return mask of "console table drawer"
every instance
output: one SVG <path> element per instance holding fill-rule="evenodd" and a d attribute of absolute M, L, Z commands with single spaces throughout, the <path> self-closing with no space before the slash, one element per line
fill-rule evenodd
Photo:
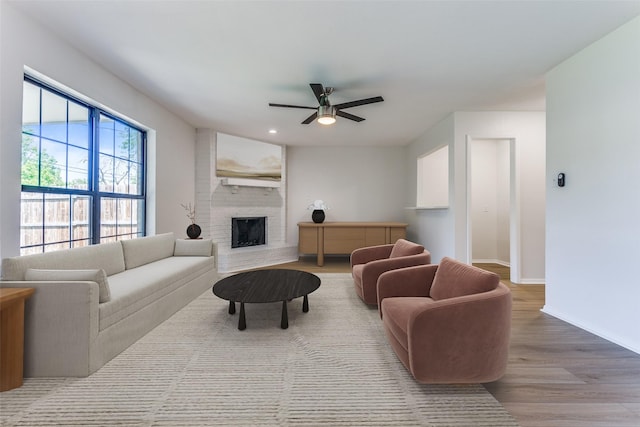
<path fill-rule="evenodd" d="M 365 243 L 362 247 L 380 245 L 387 243 L 385 228 L 377 227 L 367 227 L 365 230 L 366 233 L 365 238 Z"/>
<path fill-rule="evenodd" d="M 343 254 L 350 253 L 355 249 L 366 245 L 365 229 L 359 228 L 342 227 L 340 228 L 325 228 L 324 237 L 324 252 L 330 254 Z"/>
<path fill-rule="evenodd" d="M 389 240 L 388 238 L 389 243 L 394 243 L 399 239 L 405 239 L 406 237 L 406 227 L 390 227 L 389 230 Z"/>
<path fill-rule="evenodd" d="M 314 228 L 299 228 L 299 252 L 309 254 L 317 254 L 318 250 L 318 229 Z"/>

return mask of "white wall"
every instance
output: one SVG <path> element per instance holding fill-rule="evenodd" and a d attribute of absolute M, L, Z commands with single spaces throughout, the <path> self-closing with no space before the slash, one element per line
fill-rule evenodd
<path fill-rule="evenodd" d="M 184 235 L 188 222 L 179 203 L 189 199 L 193 200 L 195 192 L 195 129 L 95 63 L 41 26 L 23 15 L 6 2 L 0 2 L 0 52 L 1 56 L 0 75 L 0 189 L 0 258 L 17 255 L 19 250 L 20 168 L 20 155 L 23 73 L 26 66 L 129 118 L 150 129 L 149 166 L 148 177 L 152 184 L 150 191 L 151 216 L 148 220 L 152 232 L 173 232 Z M 157 193 L 154 187 L 161 189 Z"/>
<path fill-rule="evenodd" d="M 455 257 L 455 242 L 454 215 L 456 208 L 453 196 L 454 191 L 453 182 L 453 162 L 454 116 L 450 115 L 427 131 L 419 138 L 407 147 L 404 166 L 407 191 L 405 201 L 405 206 L 416 207 L 417 175 L 417 159 L 423 155 L 443 146 L 449 146 L 449 209 L 410 210 L 405 210 L 405 219 L 409 223 L 408 238 L 423 245 L 431 252 L 432 262 L 437 263 L 445 256 Z"/>
<path fill-rule="evenodd" d="M 288 178 L 287 201 L 287 242 L 297 245 L 298 237 L 297 223 L 311 221 L 311 210 L 306 209 L 316 199 L 324 200 L 330 208 L 326 213 L 326 221 L 404 221 L 405 180 L 404 159 L 405 147 L 321 147 L 317 146 L 311 147 L 292 146 L 287 148 L 287 170 Z"/>
<path fill-rule="evenodd" d="M 510 265 L 510 219 L 511 197 L 510 193 L 511 187 L 510 146 L 512 141 L 506 140 L 496 140 L 497 157 L 496 162 L 497 175 L 496 194 L 496 213 L 497 231 L 496 235 L 497 241 L 497 248 L 496 259 L 500 262 L 506 265 Z"/>
<path fill-rule="evenodd" d="M 546 302 L 544 311 L 640 353 L 640 281 L 637 265 L 640 254 L 640 16 L 549 71 L 547 78 L 547 240 L 546 244 L 547 272 Z M 560 171 L 566 173 L 566 187 L 556 187 L 554 179 Z"/>
<path fill-rule="evenodd" d="M 450 144 L 450 209 L 407 212 L 407 220 L 412 228 L 419 231 L 416 238 L 432 252 L 434 262 L 438 262 L 445 255 L 469 262 L 467 215 L 467 139 L 515 139 L 515 183 L 520 197 L 516 201 L 520 226 L 520 283 L 543 283 L 545 279 L 544 239 L 545 221 L 545 112 L 458 112 L 449 116 L 424 134 L 409 146 L 406 162 L 408 197 L 408 205 L 415 205 L 416 158 L 423 154 L 445 144 Z"/>

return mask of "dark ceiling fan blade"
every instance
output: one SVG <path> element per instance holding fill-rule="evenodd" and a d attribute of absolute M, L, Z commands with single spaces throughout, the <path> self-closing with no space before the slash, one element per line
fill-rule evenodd
<path fill-rule="evenodd" d="M 384 99 L 380 96 L 369 98 L 349 102 L 333 105 L 337 109 L 351 108 L 352 107 L 363 105 L 384 101 Z"/>
<path fill-rule="evenodd" d="M 358 122 L 364 121 L 365 119 L 361 117 L 350 114 L 340 110 L 336 110 L 336 115 L 344 118 L 352 120 Z"/>
<path fill-rule="evenodd" d="M 269 103 L 269 106 L 278 107 L 293 108 L 312 109 L 317 109 L 317 107 L 302 106 L 285 104 Z"/>
<path fill-rule="evenodd" d="M 310 86 L 319 103 L 322 103 L 321 98 L 325 91 L 323 85 L 318 83 L 310 83 Z"/>
<path fill-rule="evenodd" d="M 304 124 L 309 124 L 314 121 L 317 117 L 317 111 L 310 116 L 301 123 Z"/>

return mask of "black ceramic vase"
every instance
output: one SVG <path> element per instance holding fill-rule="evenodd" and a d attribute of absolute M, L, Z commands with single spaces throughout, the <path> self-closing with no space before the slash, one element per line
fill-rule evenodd
<path fill-rule="evenodd" d="M 312 219 L 314 223 L 322 223 L 325 219 L 325 214 L 323 210 L 319 209 L 315 209 L 312 213 Z"/>
<path fill-rule="evenodd" d="M 196 239 L 200 236 L 201 232 L 201 227 L 196 224 L 192 224 L 187 227 L 186 233 L 187 231 L 187 236 L 191 239 Z"/>

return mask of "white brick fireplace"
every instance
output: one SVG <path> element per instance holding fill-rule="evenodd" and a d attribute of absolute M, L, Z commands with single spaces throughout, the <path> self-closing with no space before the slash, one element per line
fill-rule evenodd
<path fill-rule="evenodd" d="M 196 190 L 196 218 L 203 231 L 201 235 L 205 238 L 212 238 L 217 245 L 218 251 L 218 270 L 223 273 L 293 261 L 298 259 L 297 246 L 286 244 L 286 169 L 283 167 L 279 188 L 251 187 L 251 181 L 245 181 L 250 185 L 225 185 L 222 178 L 216 177 L 216 132 L 209 129 L 197 129 Z M 231 248 L 231 226 L 233 217 L 266 217 L 266 245 L 237 248 Z M 282 164 L 286 165 L 286 147 L 282 147 Z"/>

